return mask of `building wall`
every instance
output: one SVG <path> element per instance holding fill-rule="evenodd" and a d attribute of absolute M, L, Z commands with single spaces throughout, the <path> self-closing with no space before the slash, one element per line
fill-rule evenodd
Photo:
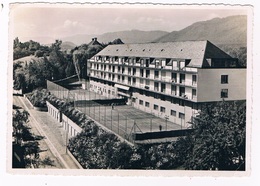
<path fill-rule="evenodd" d="M 165 116 L 167 116 L 171 122 L 178 124 L 185 128 L 189 126 L 191 124 L 187 123 L 191 121 L 191 117 L 196 115 L 195 114 L 199 111 L 193 109 L 192 106 L 183 106 L 178 103 L 172 103 L 171 100 L 167 100 L 155 99 L 156 98 L 150 96 L 142 95 L 136 92 L 133 93 L 133 98 L 137 98 L 134 103 L 132 101 L 132 106 L 143 111 L 150 113 L 158 117 L 165 119 Z M 180 112 L 181 113 L 185 114 L 185 118 L 181 119 L 179 116 Z M 171 110 L 175 111 L 177 115 L 171 115 Z M 165 107 L 165 112 L 161 112 L 161 107 Z M 158 109 L 154 109 L 154 105 L 158 105 Z M 139 104 L 141 99 L 143 101 L 143 105 Z M 144 104 L 147 102 L 149 103 L 149 107 L 148 107 Z"/>
<path fill-rule="evenodd" d="M 109 86 L 108 84 L 104 84 L 96 81 L 90 80 L 90 91 L 92 91 L 109 98 L 114 98 L 118 97 L 116 95 L 116 88 L 112 87 L 114 86 Z"/>
<path fill-rule="evenodd" d="M 223 98 L 221 98 L 221 89 L 228 89 L 228 98 L 224 98 L 224 99 L 228 101 L 237 100 L 245 100 L 246 98 L 246 69 L 198 69 L 198 75 L 197 96 L 197 101 L 200 102 L 208 102 L 221 101 Z M 228 83 L 226 84 L 221 84 L 221 75 L 228 75 Z"/>
<path fill-rule="evenodd" d="M 137 64 L 131 65 L 127 63 L 123 65 L 121 62 L 120 56 L 118 61 L 106 61 L 98 59 L 90 60 L 91 66 L 90 76 L 93 77 L 90 81 L 91 86 L 90 90 L 91 90 L 110 98 L 118 96 L 118 89 L 113 84 L 121 84 L 130 87 L 137 91 L 130 94 L 132 97 L 128 99 L 128 104 L 130 104 L 136 108 L 155 115 L 162 118 L 169 117 L 170 121 L 187 127 L 189 120 L 198 113 L 198 108 L 203 103 L 221 101 L 221 89 L 228 89 L 228 96 L 225 100 L 246 100 L 246 69 L 225 68 L 219 69 L 215 68 L 209 69 L 192 68 L 192 67 L 179 68 L 178 66 L 165 66 L 162 60 L 162 66 L 157 67 L 151 64 L 147 67 L 143 65 Z M 151 95 L 154 94 L 152 93 L 162 95 L 178 101 L 165 100 Z M 221 75 L 228 75 L 228 84 L 221 84 Z M 147 93 L 148 91 L 152 94 L 141 94 L 138 90 L 142 90 Z M 176 90 L 175 95 L 172 91 L 172 86 L 176 86 Z M 180 113 L 186 114 L 184 119 L 180 118 Z M 171 115 L 171 110 L 176 111 L 176 116 Z M 160 107 L 165 107 L 165 112 L 161 112 Z M 154 104 L 158 105 L 158 110 L 154 110 Z M 172 73 L 176 74 L 176 79 L 172 78 Z M 158 89 L 155 89 L 155 83 L 158 83 Z M 161 90 L 163 83 L 165 86 L 165 90 Z M 102 82 L 92 81 L 96 78 Z M 158 71 L 158 77 L 155 76 L 155 71 Z M 146 101 L 149 103 L 149 107 L 145 106 Z M 138 102 L 141 100 L 143 101 L 143 106 Z M 134 74 L 132 69 L 136 69 L 136 73 Z M 182 95 L 180 90 L 185 90 L 185 91 Z M 141 75 L 141 69 L 143 69 L 143 75 Z M 147 70 L 149 70 L 149 76 L 147 76 Z M 135 77 L 136 83 L 132 83 Z M 124 81 L 122 81 L 122 76 L 124 76 Z M 135 102 L 132 102 L 133 98 L 135 98 Z M 106 84 L 100 83 L 105 81 Z M 117 79 L 119 75 L 121 79 Z M 184 75 L 186 79 L 182 79 Z M 124 72 L 121 71 L 124 67 Z"/>
<path fill-rule="evenodd" d="M 82 128 L 80 127 L 66 116 L 66 115 L 60 113 L 60 111 L 55 107 L 47 101 L 48 113 L 57 121 L 58 121 L 65 131 L 67 131 L 69 139 L 70 138 L 75 136 L 82 131 Z"/>

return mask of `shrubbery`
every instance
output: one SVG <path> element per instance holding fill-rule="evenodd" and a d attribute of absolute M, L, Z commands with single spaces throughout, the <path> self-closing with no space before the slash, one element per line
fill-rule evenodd
<path fill-rule="evenodd" d="M 49 91 L 45 89 L 37 89 L 32 92 L 26 95 L 27 97 L 33 105 L 33 106 L 38 107 L 46 107 L 46 100 L 48 99 Z"/>

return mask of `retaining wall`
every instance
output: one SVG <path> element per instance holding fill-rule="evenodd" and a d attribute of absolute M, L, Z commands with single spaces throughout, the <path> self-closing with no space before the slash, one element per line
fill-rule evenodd
<path fill-rule="evenodd" d="M 59 111 L 59 109 L 58 109 L 50 103 L 51 102 L 46 101 L 48 110 L 48 113 L 58 122 L 59 122 L 63 129 L 68 132 L 68 137 L 70 138 L 75 136 L 82 131 L 82 128 L 80 127 L 74 122 L 64 114 Z"/>

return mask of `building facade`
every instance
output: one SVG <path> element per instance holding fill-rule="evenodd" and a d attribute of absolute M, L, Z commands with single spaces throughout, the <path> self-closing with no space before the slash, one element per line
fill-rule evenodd
<path fill-rule="evenodd" d="M 185 41 L 183 42 L 153 43 L 143 44 L 133 44 L 111 45 L 108 46 L 93 57 L 88 62 L 88 71 L 90 90 L 94 91 L 108 97 L 124 97 L 128 104 L 136 108 L 153 114 L 159 117 L 168 119 L 172 122 L 179 124 L 184 128 L 188 127 L 191 120 L 198 112 L 203 104 L 225 100 L 230 101 L 246 99 L 246 69 L 239 67 L 237 59 L 233 58 L 208 41 Z"/>

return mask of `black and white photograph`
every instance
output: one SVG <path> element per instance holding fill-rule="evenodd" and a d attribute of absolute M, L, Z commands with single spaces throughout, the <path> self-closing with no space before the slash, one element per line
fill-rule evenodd
<path fill-rule="evenodd" d="M 251 96 L 251 86 L 248 71 L 252 63 L 247 56 L 251 54 L 252 10 L 250 6 L 207 5 L 203 6 L 185 5 L 126 4 L 28 3 L 11 3 L 10 8 L 9 31 L 10 55 L 9 64 L 11 75 L 9 75 L 11 104 L 7 143 L 9 155 L 7 161 L 8 170 L 12 172 L 27 171 L 34 173 L 41 171 L 50 174 L 69 169 L 76 175 L 78 170 L 83 175 L 92 170 L 99 170 L 103 173 L 120 174 L 135 174 L 136 170 L 140 176 L 148 172 L 154 175 L 164 173 L 168 175 L 204 172 L 208 175 L 215 173 L 247 175 L 250 170 L 250 146 L 251 112 L 248 107 L 252 102 L 246 98 Z"/>

